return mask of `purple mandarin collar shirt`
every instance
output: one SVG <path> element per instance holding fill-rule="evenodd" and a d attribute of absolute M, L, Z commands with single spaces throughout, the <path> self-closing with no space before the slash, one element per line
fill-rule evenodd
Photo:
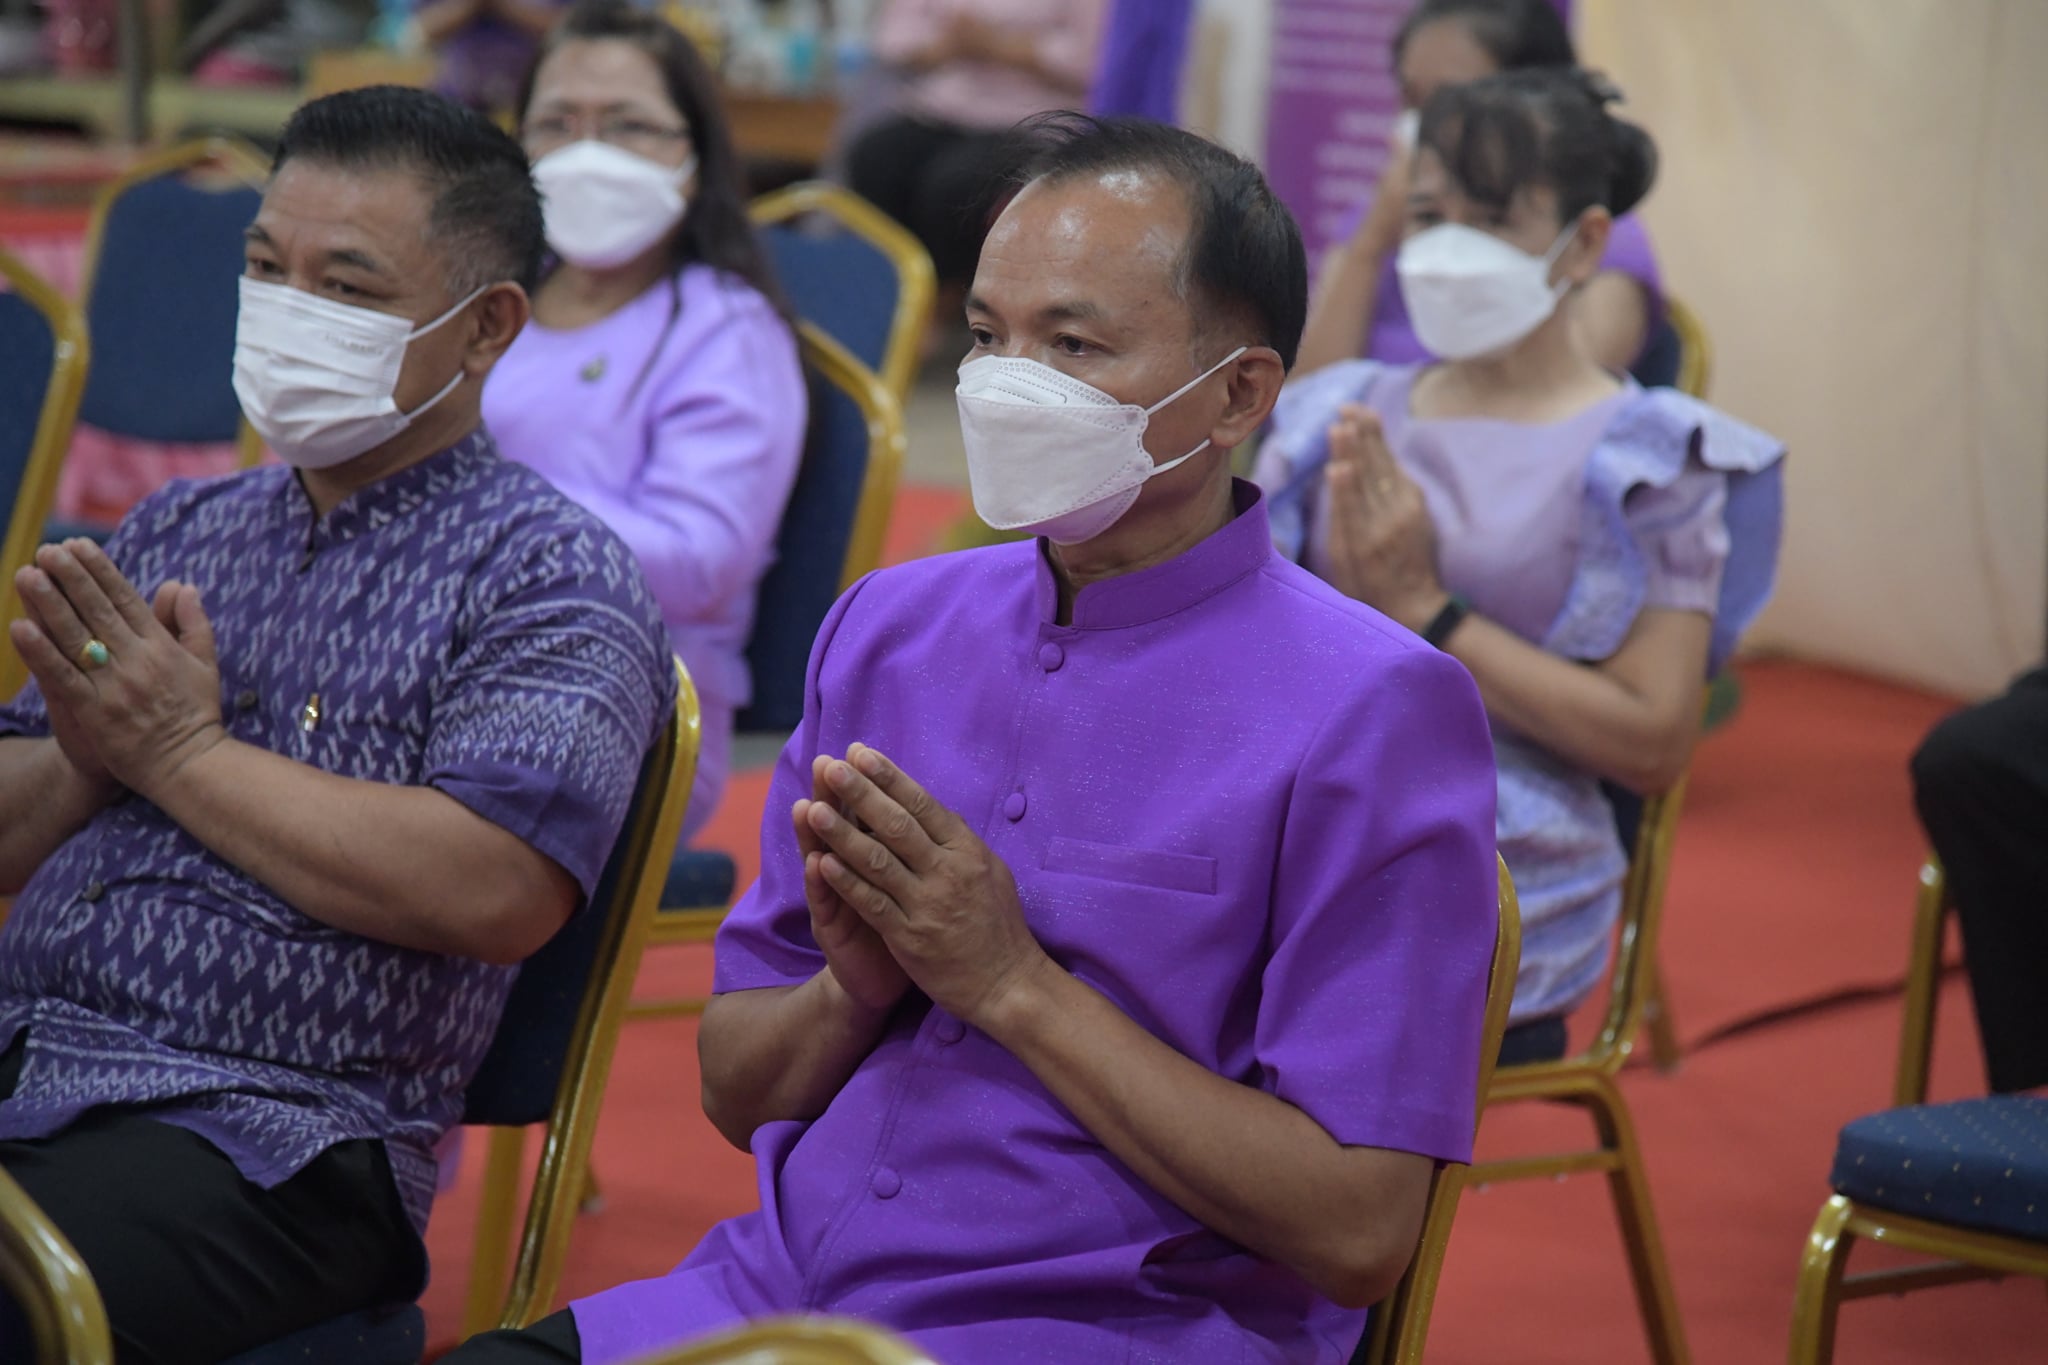
<path fill-rule="evenodd" d="M 1494 775 L 1482 706 L 1463 667 L 1275 554 L 1257 490 L 1240 483 L 1235 520 L 1173 561 L 1082 589 L 1069 626 L 1055 625 L 1056 584 L 1037 541 L 927 559 L 869 576 L 838 602 L 813 649 L 805 718 L 779 763 L 763 828 L 761 877 L 725 922 L 716 946 L 718 991 L 797 985 L 822 968 L 802 896 L 800 855 L 783 812 L 810 789 L 810 759 L 862 740 L 883 750 L 975 829 L 1013 871 L 1028 922 L 1052 956 L 1185 1056 L 1300 1107 L 1340 1141 L 1469 1160 L 1481 1007 L 1495 927 Z M 999 1045 L 914 993 L 821 1118 L 755 1132 L 762 1211 L 720 1224 L 678 1270 L 573 1305 L 589 1365 L 627 1359 L 734 1319 L 790 1310 L 851 1313 L 908 1333 L 937 1359 L 983 1365 L 1054 1361 L 1346 1361 L 1362 1326 L 1286 1270 L 1218 1237 L 1137 1179 Z"/>
<path fill-rule="evenodd" d="M 225 722 L 232 737 L 346 778 L 435 788 L 545 853 L 591 892 L 624 818 L 645 749 L 668 712 L 674 677 L 656 611 L 629 551 L 613 534 L 477 435 L 357 493 L 318 518 L 291 470 L 275 466 L 211 481 L 172 483 L 131 512 L 107 550 L 146 598 L 169 578 L 197 584 L 215 628 Z M 209 850 L 152 804 L 133 796 L 102 811 L 49 858 L 20 893 L 0 935 L 0 1041 L 28 1035 L 17 1091 L 0 1105 L 0 1139 L 48 1137 L 96 1106 L 139 1106 L 214 1143 L 250 1181 L 271 1188 L 342 1140 L 382 1139 L 409 1216 L 423 1230 L 434 1187 L 433 1143 L 459 1118 L 462 1092 L 488 1046 L 516 969 L 393 947 L 314 922 Z M 48 715 L 34 684 L 0 711 L 0 736 L 48 734 Z"/>

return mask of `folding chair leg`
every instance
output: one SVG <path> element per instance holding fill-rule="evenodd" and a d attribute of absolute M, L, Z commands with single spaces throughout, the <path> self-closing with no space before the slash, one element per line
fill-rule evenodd
<path fill-rule="evenodd" d="M 489 1127 L 486 1159 L 463 1328 L 464 1338 L 496 1328 L 504 1306 L 521 1182 L 525 1136 L 524 1127 Z"/>
<path fill-rule="evenodd" d="M 1647 1025 L 1653 1061 L 1659 1070 L 1668 1073 L 1676 1071 L 1682 1056 L 1669 995 L 1659 962 L 1653 966 L 1650 987 L 1644 1007 L 1644 1018 Z"/>
<path fill-rule="evenodd" d="M 1794 1306 L 1788 1365 L 1829 1365 L 1833 1358 L 1840 1287 L 1855 1234 L 1846 1228 L 1852 1206 L 1839 1196 L 1831 1198 L 1823 1207 L 1811 1231 L 1802 1256 Z"/>
<path fill-rule="evenodd" d="M 1943 878 L 1936 864 L 1929 862 L 1920 871 L 1921 888 L 1917 899 L 1904 984 L 1900 1046 L 1893 1102 L 1899 1108 L 1926 1102 L 1936 1006 L 1948 905 Z"/>
<path fill-rule="evenodd" d="M 1586 1096 L 1604 1147 L 1618 1154 L 1621 1163 L 1609 1176 L 1610 1188 L 1631 1267 L 1632 1277 L 1654 1361 L 1659 1365 L 1691 1365 L 1689 1354 L 1654 1213 L 1642 1158 L 1625 1101 L 1610 1077 L 1602 1077 L 1596 1089 Z"/>

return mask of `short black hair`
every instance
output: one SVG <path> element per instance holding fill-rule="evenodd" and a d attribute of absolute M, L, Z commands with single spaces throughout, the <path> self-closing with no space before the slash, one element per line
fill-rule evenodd
<path fill-rule="evenodd" d="M 344 169 L 402 170 L 420 177 L 432 197 L 429 237 L 442 249 L 448 266 L 447 288 L 458 296 L 499 280 L 511 280 L 531 292 L 537 282 L 544 246 L 541 203 L 524 152 L 512 138 L 483 115 L 436 94 L 407 86 L 381 85 L 340 92 L 308 102 L 294 113 L 284 129 L 274 162 L 273 175 L 295 157 Z"/>
<path fill-rule="evenodd" d="M 1424 0 L 1408 16 L 1397 31 L 1392 50 L 1396 67 L 1413 35 L 1425 27 L 1446 20 L 1459 22 L 1502 71 L 1537 67 L 1577 65 L 1570 34 L 1553 0 Z"/>
<path fill-rule="evenodd" d="M 1159 176 L 1182 188 L 1188 202 L 1190 219 L 1176 286 L 1194 308 L 1199 333 L 1216 330 L 1204 313 L 1218 311 L 1253 328 L 1255 343 L 1272 347 L 1288 369 L 1293 368 L 1307 311 L 1307 259 L 1298 225 L 1255 165 L 1216 144 L 1183 129 L 1137 117 L 1097 117 L 1065 110 L 1027 119 L 1015 133 L 1023 142 L 1018 186 L 1116 171 L 1135 171 Z"/>
<path fill-rule="evenodd" d="M 1434 152 L 1459 188 L 1477 202 L 1503 212 L 1523 187 L 1545 185 L 1556 193 L 1561 221 L 1568 223 L 1596 203 L 1618 218 L 1635 207 L 1654 183 L 1658 161 L 1655 144 L 1640 127 L 1612 116 L 1606 107 L 1621 96 L 1599 75 L 1574 68 L 1547 67 L 1512 70 L 1438 91 L 1423 108 L 1417 144 Z"/>

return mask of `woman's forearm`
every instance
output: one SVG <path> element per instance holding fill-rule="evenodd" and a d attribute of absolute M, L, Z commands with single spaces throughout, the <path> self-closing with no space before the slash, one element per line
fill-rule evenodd
<path fill-rule="evenodd" d="M 1387 252 L 1377 235 L 1363 231 L 1326 254 L 1306 320 L 1294 372 L 1296 376 L 1363 355 L 1371 319 L 1377 307 L 1378 290 Z"/>
<path fill-rule="evenodd" d="M 1588 666 L 1554 655 L 1481 616 L 1470 616 L 1452 632 L 1444 647 L 1471 671 L 1492 718 L 1574 765 L 1642 794 L 1654 794 L 1677 780 L 1689 760 L 1700 719 L 1700 680 L 1704 675 L 1710 620 L 1700 613 L 1654 610 L 1644 613 L 1622 650 L 1601 665 Z"/>

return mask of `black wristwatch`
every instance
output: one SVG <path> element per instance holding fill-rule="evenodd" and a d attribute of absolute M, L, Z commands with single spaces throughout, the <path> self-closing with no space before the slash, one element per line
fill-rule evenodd
<path fill-rule="evenodd" d="M 1453 593 L 1445 605 L 1420 632 L 1422 640 L 1441 651 L 1455 630 L 1471 614 L 1471 606 L 1461 597 Z"/>

